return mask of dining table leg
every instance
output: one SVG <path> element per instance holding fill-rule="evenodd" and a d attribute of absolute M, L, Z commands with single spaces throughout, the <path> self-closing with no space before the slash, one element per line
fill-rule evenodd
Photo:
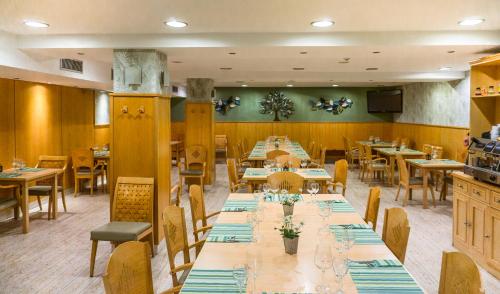
<path fill-rule="evenodd" d="M 395 163 L 394 165 L 395 158 L 394 156 L 390 156 L 389 158 L 390 168 L 390 176 L 389 180 L 390 186 L 392 186 L 394 185 L 395 169 Z"/>
<path fill-rule="evenodd" d="M 58 193 L 58 177 L 57 172 L 54 176 L 52 190 L 53 205 L 53 219 L 57 219 L 58 207 L 58 201 L 57 197 Z"/>
<path fill-rule="evenodd" d="M 423 208 L 426 209 L 428 208 L 428 200 L 427 196 L 428 184 L 428 170 L 425 168 L 422 169 L 423 181 Z"/>
<path fill-rule="evenodd" d="M 22 202 L 21 207 L 23 218 L 23 225 L 22 223 L 23 228 L 22 229 L 24 234 L 28 233 L 29 231 L 29 190 L 28 185 L 25 181 L 22 185 Z"/>

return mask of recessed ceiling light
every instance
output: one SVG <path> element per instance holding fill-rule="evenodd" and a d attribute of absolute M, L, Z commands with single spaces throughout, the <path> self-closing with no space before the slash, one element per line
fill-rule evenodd
<path fill-rule="evenodd" d="M 285 86 L 287 87 L 293 87 L 294 85 L 290 83 Z"/>
<path fill-rule="evenodd" d="M 168 21 L 164 22 L 164 24 L 170 27 L 177 28 L 182 28 L 187 26 L 188 24 L 185 22 L 174 20 L 170 21 Z"/>
<path fill-rule="evenodd" d="M 304 55 L 307 54 L 309 53 L 307 51 L 302 51 L 298 53 Z"/>
<path fill-rule="evenodd" d="M 340 85 L 336 84 L 333 84 L 332 87 L 338 87 Z"/>
<path fill-rule="evenodd" d="M 49 24 L 43 22 L 31 20 L 27 20 L 23 23 L 27 26 L 35 28 L 45 28 L 49 27 Z"/>
<path fill-rule="evenodd" d="M 306 68 L 300 67 L 294 67 L 293 70 L 300 71 L 298 70 L 303 70 Z"/>
<path fill-rule="evenodd" d="M 366 68 L 365 70 L 370 71 L 375 71 L 379 69 L 376 67 L 368 67 L 370 68 Z"/>
<path fill-rule="evenodd" d="M 321 27 L 319 28 L 328 27 L 334 25 L 334 22 L 330 20 L 322 20 L 320 21 L 315 21 L 311 22 L 311 25 L 315 27 Z"/>
<path fill-rule="evenodd" d="M 230 67 L 221 67 L 220 70 L 232 70 L 232 68 Z"/>
<path fill-rule="evenodd" d="M 77 52 L 77 56 L 78 55 L 82 56 L 86 54 L 83 52 Z"/>
<path fill-rule="evenodd" d="M 180 64 L 184 62 L 178 60 L 174 60 L 170 62 L 173 63 Z"/>
<path fill-rule="evenodd" d="M 442 67 L 438 70 L 442 71 L 446 71 L 451 70 L 451 67 L 445 66 L 447 67 Z"/>
<path fill-rule="evenodd" d="M 378 51 L 374 51 L 371 53 L 376 54 L 380 54 L 382 52 Z"/>
<path fill-rule="evenodd" d="M 373 82 L 375 80 L 371 80 L 370 78 L 369 82 Z"/>
<path fill-rule="evenodd" d="M 16 80 L 20 80 L 20 78 L 18 77 L 16 77 L 12 79 Z"/>
<path fill-rule="evenodd" d="M 451 50 L 447 51 L 447 53 L 451 54 L 457 52 L 454 50 Z"/>
<path fill-rule="evenodd" d="M 468 19 L 464 19 L 458 22 L 459 25 L 464 26 L 472 26 L 477 25 L 485 21 L 485 19 L 477 18 L 466 18 Z"/>
<path fill-rule="evenodd" d="M 242 84 L 241 87 L 248 87 L 248 85 L 246 84 Z"/>
<path fill-rule="evenodd" d="M 234 52 L 230 52 L 227 54 L 232 55 L 236 55 L 238 53 Z"/>

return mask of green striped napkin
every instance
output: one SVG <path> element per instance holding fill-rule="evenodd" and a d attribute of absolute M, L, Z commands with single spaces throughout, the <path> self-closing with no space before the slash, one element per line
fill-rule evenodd
<path fill-rule="evenodd" d="M 239 287 L 233 274 L 234 270 L 224 270 L 202 269 L 192 269 L 190 272 L 184 284 L 183 285 L 180 293 L 240 293 Z M 247 281 L 247 274 L 246 270 L 242 268 L 243 269 L 236 270 L 238 275 L 243 275 L 245 279 L 244 285 L 242 285 L 241 293 L 246 293 Z"/>
<path fill-rule="evenodd" d="M 354 244 L 359 245 L 366 245 L 383 244 L 383 242 L 379 236 L 371 229 L 367 228 L 368 229 L 363 229 L 355 229 L 351 230 L 354 237 Z M 335 235 L 337 241 L 341 242 L 343 237 L 342 233 L 344 229 L 343 227 L 336 225 L 330 225 L 330 229 Z"/>
<path fill-rule="evenodd" d="M 417 284 L 402 265 L 398 264 L 399 262 L 391 260 L 376 260 L 374 266 L 372 262 L 368 263 L 350 262 L 349 267 L 349 273 L 357 289 L 359 294 L 372 293 L 423 293 L 422 289 Z"/>
<path fill-rule="evenodd" d="M 334 225 L 340 227 L 347 229 L 372 229 L 372 227 L 367 224 L 343 224 L 339 225 Z"/>
<path fill-rule="evenodd" d="M 285 170 L 282 168 L 271 168 L 270 171 L 273 172 L 280 172 Z M 289 168 L 288 171 L 292 172 L 296 172 L 297 170 L 297 168 Z"/>
<path fill-rule="evenodd" d="M 18 177 L 22 175 L 21 173 L 5 172 L 0 172 L 0 178 L 13 178 Z"/>
<path fill-rule="evenodd" d="M 207 242 L 233 243 L 244 242 L 251 242 L 253 238 L 253 229 L 251 224 L 235 224 L 224 223 L 220 224 L 215 224 L 211 230 L 207 238 Z"/>
<path fill-rule="evenodd" d="M 321 209 L 328 205 L 332 211 L 332 212 L 339 213 L 346 213 L 355 212 L 355 210 L 348 202 L 341 200 L 328 200 L 324 201 L 318 201 L 318 205 Z"/>
<path fill-rule="evenodd" d="M 26 172 L 36 172 L 46 170 L 43 168 L 39 168 L 23 167 L 25 168 L 20 168 L 19 171 Z"/>
<path fill-rule="evenodd" d="M 245 176 L 267 176 L 269 172 L 262 168 L 247 168 L 245 171 L 244 177 Z"/>
<path fill-rule="evenodd" d="M 221 211 L 229 212 L 233 212 L 250 211 L 256 210 L 258 203 L 256 200 L 227 200 L 224 205 L 224 206 Z"/>
<path fill-rule="evenodd" d="M 265 194 L 263 199 L 264 199 L 265 202 L 280 202 L 286 198 L 290 198 L 292 197 L 298 199 L 298 201 L 304 200 L 301 194 L 288 194 L 284 195 L 268 193 L 269 194 Z"/>
<path fill-rule="evenodd" d="M 327 176 L 329 174 L 323 169 L 303 169 L 302 172 L 303 173 L 307 175 L 323 175 Z"/>

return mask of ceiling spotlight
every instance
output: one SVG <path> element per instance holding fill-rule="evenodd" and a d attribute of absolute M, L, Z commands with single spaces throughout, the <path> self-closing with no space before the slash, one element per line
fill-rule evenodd
<path fill-rule="evenodd" d="M 170 21 L 168 21 L 164 22 L 164 24 L 170 27 L 177 28 L 182 28 L 187 26 L 188 24 L 185 22 L 174 20 Z"/>
<path fill-rule="evenodd" d="M 241 87 L 248 87 L 248 85 L 246 84 L 242 84 Z"/>
<path fill-rule="evenodd" d="M 438 70 L 443 71 L 447 71 L 451 70 L 451 67 L 445 66 L 447 67 L 442 67 Z"/>
<path fill-rule="evenodd" d="M 303 70 L 306 68 L 300 67 L 294 67 L 293 70 L 300 71 L 298 70 Z"/>
<path fill-rule="evenodd" d="M 330 20 L 323 20 L 319 21 L 315 21 L 311 22 L 311 25 L 315 27 L 321 27 L 319 28 L 329 27 L 335 24 L 334 23 L 334 22 Z"/>
<path fill-rule="evenodd" d="M 294 85 L 290 83 L 289 83 L 285 86 L 288 87 L 293 87 Z"/>
<path fill-rule="evenodd" d="M 333 84 L 332 87 L 338 87 L 340 85 L 336 84 Z"/>
<path fill-rule="evenodd" d="M 236 55 L 236 52 L 230 52 L 227 54 L 232 55 Z"/>
<path fill-rule="evenodd" d="M 343 60 L 337 62 L 340 64 L 345 64 L 349 63 L 350 59 L 351 58 L 345 57 L 344 56 Z"/>
<path fill-rule="evenodd" d="M 374 51 L 371 53 L 376 54 L 380 54 L 382 52 L 378 51 Z"/>
<path fill-rule="evenodd" d="M 31 20 L 25 20 L 24 23 L 27 26 L 35 28 L 45 28 L 49 27 L 49 24 L 43 22 Z"/>
<path fill-rule="evenodd" d="M 171 63 L 180 64 L 184 62 L 177 60 L 173 60 Z"/>
<path fill-rule="evenodd" d="M 369 67 L 364 70 L 371 71 L 375 71 L 379 69 L 376 67 Z"/>
<path fill-rule="evenodd" d="M 308 53 L 307 51 L 302 51 L 298 53 L 304 55 Z"/>
<path fill-rule="evenodd" d="M 477 18 L 467 18 L 469 19 L 464 19 L 458 22 L 459 25 L 464 26 L 472 26 L 477 25 L 485 21 L 485 19 Z"/>
<path fill-rule="evenodd" d="M 82 56 L 86 54 L 83 52 L 77 52 L 77 56 L 78 55 Z"/>
<path fill-rule="evenodd" d="M 454 50 L 451 50 L 447 51 L 447 53 L 451 54 L 457 52 Z"/>
<path fill-rule="evenodd" d="M 233 68 L 229 67 L 221 67 L 220 70 L 230 70 Z"/>

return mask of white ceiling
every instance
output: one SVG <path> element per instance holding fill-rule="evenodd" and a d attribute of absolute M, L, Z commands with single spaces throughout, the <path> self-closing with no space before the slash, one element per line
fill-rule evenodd
<path fill-rule="evenodd" d="M 405 84 L 410 82 L 452 80 L 463 77 L 469 62 L 488 54 L 480 52 L 500 45 L 500 0 L 421 0 L 417 1 L 401 0 L 256 0 L 252 1 L 238 0 L 156 0 L 114 0 L 61 1 L 53 0 L 0 0 L 0 30 L 16 35 L 16 47 L 35 60 L 42 62 L 63 57 L 71 57 L 97 63 L 110 68 L 112 61 L 112 48 L 154 48 L 167 53 L 172 80 L 181 84 L 189 77 L 214 77 L 217 86 L 234 86 L 243 81 L 251 86 L 281 86 L 292 80 L 296 86 L 329 86 L 333 83 L 348 86 Z M 487 20 L 475 27 L 460 27 L 456 22 L 467 17 L 480 17 Z M 174 18 L 190 23 L 187 28 L 177 29 L 166 28 L 162 22 Z M 51 25 L 46 29 L 32 29 L 21 24 L 27 19 L 44 21 Z M 310 26 L 311 20 L 331 19 L 336 22 L 334 27 L 320 29 Z M 346 57 L 351 59 L 346 65 L 337 63 Z M 438 71 L 443 66 L 450 66 L 452 71 Z M 365 71 L 366 67 L 379 67 L 378 71 Z M 292 67 L 303 67 L 304 71 L 293 71 Z M 221 67 L 232 67 L 229 71 L 220 70 Z M 308 54 L 298 54 L 304 50 Z M 380 55 L 371 52 L 380 51 Z"/>

